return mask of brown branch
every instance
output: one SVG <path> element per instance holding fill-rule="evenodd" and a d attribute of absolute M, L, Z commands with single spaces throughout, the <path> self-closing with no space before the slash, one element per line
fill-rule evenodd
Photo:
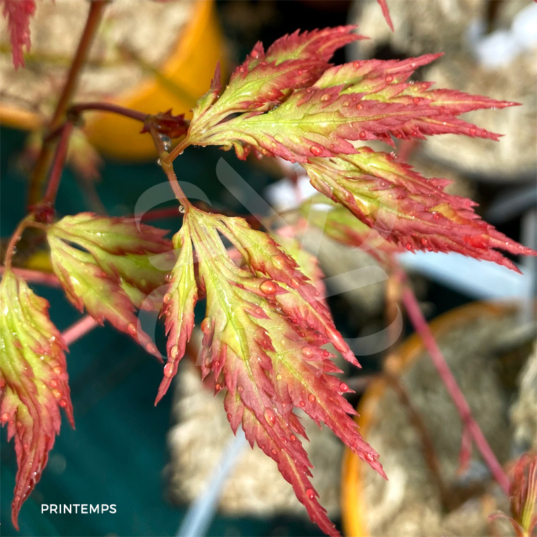
<path fill-rule="evenodd" d="M 73 124 L 68 120 L 62 127 L 60 138 L 58 143 L 46 192 L 42 202 L 46 205 L 53 206 L 55 201 L 60 181 L 64 167 L 69 145 L 69 141 L 73 130 Z"/>
<path fill-rule="evenodd" d="M 417 409 L 413 405 L 406 389 L 397 377 L 386 372 L 383 376 L 398 396 L 400 403 L 407 409 L 409 416 L 411 422 L 418 434 L 421 444 L 425 462 L 432 478 L 437 487 L 442 505 L 446 510 L 450 511 L 456 507 L 458 503 L 443 480 L 435 447 L 426 425 Z"/>
<path fill-rule="evenodd" d="M 76 114 L 77 115 L 85 111 L 100 111 L 113 113 L 139 121 L 143 123 L 151 115 L 145 113 L 110 103 L 100 102 L 90 102 L 86 103 L 77 103 L 68 108 L 68 113 Z"/>
<path fill-rule="evenodd" d="M 79 78 L 90 48 L 100 23 L 108 0 L 92 0 L 90 6 L 85 26 L 66 80 L 54 112 L 48 127 L 48 132 L 54 131 L 63 121 L 68 108 L 75 92 Z M 29 206 L 35 205 L 41 197 L 42 186 L 45 180 L 47 172 L 50 166 L 56 142 L 45 137 L 31 178 L 29 193 Z"/>

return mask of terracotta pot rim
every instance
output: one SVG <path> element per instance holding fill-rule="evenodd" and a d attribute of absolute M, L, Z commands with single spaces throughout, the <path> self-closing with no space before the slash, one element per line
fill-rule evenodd
<path fill-rule="evenodd" d="M 359 457 L 346 447 L 342 464 L 342 488 L 341 493 L 342 517 L 344 534 L 350 537 L 365 537 L 369 535 L 365 520 L 365 502 L 361 500 L 363 488 L 362 472 L 364 467 Z M 439 339 L 461 324 L 467 324 L 484 315 L 499 317 L 514 313 L 518 308 L 514 302 L 474 302 L 454 309 L 434 319 L 429 325 L 435 337 Z M 355 417 L 362 435 L 366 439 L 373 420 L 377 403 L 383 395 L 388 386 L 385 380 L 380 378 L 371 382 L 364 394 L 357 409 L 359 415 Z M 394 375 L 402 375 L 424 351 L 424 347 L 420 337 L 416 334 L 412 334 L 396 348 L 387 360 L 386 364 Z"/>
<path fill-rule="evenodd" d="M 195 41 L 200 29 L 205 27 L 212 11 L 212 0 L 196 0 L 192 8 L 192 12 L 181 36 L 176 42 L 172 51 L 162 65 L 161 73 L 166 74 L 180 70 L 188 58 L 189 52 Z M 39 114 L 15 105 L 4 105 L 0 100 L 0 125 L 29 131 L 41 129 L 45 123 L 45 119 Z M 154 79 L 148 79 L 135 86 L 122 91 L 112 97 L 102 98 L 103 102 L 111 102 L 128 106 L 128 102 L 150 92 L 157 84 Z"/>

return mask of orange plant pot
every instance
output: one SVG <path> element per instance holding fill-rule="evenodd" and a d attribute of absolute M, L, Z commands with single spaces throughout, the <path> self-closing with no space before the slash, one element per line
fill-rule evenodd
<path fill-rule="evenodd" d="M 348 447 L 345 451 L 342 466 L 342 488 L 341 492 L 342 518 L 344 534 L 348 537 L 369 537 L 366 520 L 367 504 L 367 499 L 364 493 L 364 480 L 362 472 L 371 471 L 367 464 L 363 463 Z M 497 304 L 477 302 L 457 308 L 433 320 L 429 325 L 436 340 L 439 341 L 457 327 L 466 326 L 481 317 L 498 318 L 514 311 L 514 306 L 506 304 Z M 386 380 L 379 378 L 370 383 L 357 409 L 359 416 L 356 420 L 359 425 L 362 436 L 367 440 L 368 433 L 373 425 L 382 418 L 377 411 L 379 403 L 383 397 L 388 385 Z M 400 376 L 425 350 L 421 339 L 418 335 L 414 334 L 406 340 L 391 354 L 386 363 L 387 368 L 394 376 Z"/>
<path fill-rule="evenodd" d="M 208 90 L 217 61 L 223 62 L 224 58 L 221 32 L 216 15 L 213 0 L 198 0 L 194 6 L 192 15 L 173 52 L 160 69 L 161 77 L 156 76 L 135 87 L 106 101 L 150 114 L 173 109 L 174 114 L 186 113 L 186 117 L 190 117 L 190 111 L 197 99 Z M 150 136 L 139 134 L 141 129 L 139 122 L 117 115 L 98 112 L 87 112 L 85 130 L 91 143 L 105 156 L 127 161 L 140 161 L 156 158 L 156 152 Z M 37 115 L 20 108 L 3 106 L 0 102 L 0 124 L 27 130 L 36 130 L 42 127 L 41 118 Z"/>

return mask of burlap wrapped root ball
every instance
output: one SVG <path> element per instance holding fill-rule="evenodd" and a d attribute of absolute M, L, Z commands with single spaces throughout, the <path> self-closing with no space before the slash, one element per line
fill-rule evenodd
<path fill-rule="evenodd" d="M 518 181 L 533 178 L 537 164 L 537 60 L 537 39 L 520 49 L 511 60 L 500 66 L 487 66 L 479 60 L 474 44 L 481 28 L 486 28 L 487 18 L 491 16 L 491 4 L 496 4 L 491 31 L 512 32 L 511 40 L 516 40 L 512 25 L 518 13 L 532 5 L 532 0 L 512 0 L 501 2 L 490 2 L 486 0 L 392 0 L 389 4 L 396 31 L 392 33 L 387 26 L 375 0 L 360 0 L 355 2 L 350 22 L 359 24 L 359 31 L 371 39 L 358 42 L 352 52 L 352 59 L 372 57 L 389 48 L 391 56 L 410 57 L 430 53 L 444 52 L 443 57 L 421 71 L 420 76 L 424 79 L 436 82 L 436 87 L 455 89 L 472 94 L 483 95 L 497 99 L 517 102 L 524 105 L 496 111 L 488 110 L 471 112 L 462 116 L 466 120 L 490 131 L 505 135 L 500 142 L 453 135 L 432 136 L 423 146 L 427 155 L 464 172 L 498 180 Z M 485 32 L 480 38 L 488 38 Z"/>
<path fill-rule="evenodd" d="M 100 100 L 132 90 L 146 80 L 154 77 L 153 69 L 159 69 L 173 51 L 182 32 L 189 21 L 195 4 L 195 0 L 183 0 L 179 2 L 157 2 L 134 0 L 115 0 L 106 7 L 104 18 L 90 52 L 87 64 L 83 69 L 76 97 L 78 101 Z M 32 44 L 30 52 L 25 55 L 25 67 L 14 70 L 12 61 L 6 20 L 0 16 L 0 91 L 2 108 L 11 106 L 28 111 L 37 112 L 45 118 L 49 116 L 55 104 L 83 30 L 89 6 L 88 2 L 77 0 L 36 1 L 36 15 L 31 19 L 30 30 Z"/>
<path fill-rule="evenodd" d="M 491 479 L 475 448 L 469 468 L 463 476 L 458 474 L 462 427 L 460 418 L 429 357 L 423 351 L 403 374 L 400 381 L 407 393 L 413 406 L 419 413 L 432 439 L 443 479 L 448 486 L 470 491 L 469 498 L 447 513 L 443 509 L 438 488 L 426 464 L 420 436 L 410 419 L 408 411 L 392 388 L 387 388 L 379 399 L 369 402 L 373 409 L 373 416 L 366 433 L 366 439 L 380 453 L 389 481 L 384 480 L 370 472 L 361 472 L 363 482 L 361 511 L 371 537 L 414 537 L 421 534 L 430 537 L 481 537 L 489 534 L 488 516 L 497 509 L 508 509 L 508 501 Z M 506 416 L 508 403 L 492 363 L 492 358 L 505 337 L 516 325 L 516 318 L 513 314 L 503 317 L 483 314 L 472 319 L 464 317 L 437 340 L 468 401 L 474 416 L 501 463 L 508 460 L 511 454 L 511 430 Z"/>

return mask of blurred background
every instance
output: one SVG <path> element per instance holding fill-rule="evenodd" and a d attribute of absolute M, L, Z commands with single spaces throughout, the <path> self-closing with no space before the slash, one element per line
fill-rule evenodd
<path fill-rule="evenodd" d="M 218 60 L 227 76 L 260 39 L 266 46 L 287 32 L 358 23 L 360 33 L 370 37 L 336 53 L 334 63 L 370 58 L 397 59 L 444 51 L 444 57 L 417 72 L 415 79 L 431 80 L 444 87 L 522 103 L 521 107 L 467 114 L 468 121 L 506 136 L 499 142 L 440 135 L 424 143 L 397 147 L 423 175 L 450 178 L 450 192 L 477 200 L 479 214 L 511 238 L 537 248 L 537 6 L 532 0 L 388 0 L 396 33 L 390 31 L 375 0 L 189 0 L 179 1 L 113 0 L 80 83 L 77 101 L 107 100 L 145 112 L 187 113 L 208 87 Z M 196 368 L 185 358 L 173 387 L 156 408 L 153 404 L 163 368 L 128 338 L 107 326 L 98 328 L 72 345 L 67 359 L 77 431 L 64 423 L 40 482 L 21 510 L 19 534 L 11 526 L 10 509 L 16 470 L 14 449 L 1 434 L 1 530 L 2 535 L 63 536 L 321 536 L 271 461 L 232 436 L 219 398 L 202 389 Z M 361 339 L 355 351 L 364 369 L 345 372 L 345 380 L 356 392 L 349 400 L 361 409 L 363 434 L 379 453 L 391 481 L 386 484 L 360 466 L 329 431 L 307 426 L 316 487 L 331 517 L 347 535 L 398 536 L 439 535 L 510 535 L 508 526 L 491 527 L 486 516 L 506 504 L 476 452 L 461 459 L 461 423 L 406 320 L 398 342 L 386 343 L 388 281 L 358 281 L 355 269 L 376 265 L 367 254 L 320 237 L 320 269 L 337 284 L 329 285 L 329 303 L 343 336 Z M 436 337 L 497 457 L 506 464 L 524 450 L 537 447 L 537 360 L 534 303 L 536 276 L 535 259 L 515 259 L 523 273 L 449 254 L 401 255 L 426 318 L 432 319 Z M 24 70 L 13 71 L 5 23 L 0 29 L 0 216 L 2 247 L 26 211 L 28 176 L 39 149 L 40 132 L 52 108 L 84 23 L 88 3 L 77 0 L 41 0 L 31 28 L 33 45 Z M 139 125 L 127 119 L 93 113 L 73 139 L 57 202 L 59 215 L 86 211 L 130 216 L 144 191 L 165 181 L 149 138 L 139 134 Z M 248 215 L 252 199 L 239 199 L 216 178 L 217 164 L 222 157 L 262 197 L 278 210 L 287 210 L 312 193 L 300 169 L 253 158 L 245 162 L 214 148 L 190 148 L 175 162 L 179 179 L 197 184 L 217 209 Z M 51 302 L 51 318 L 61 331 L 81 317 L 57 290 L 36 285 L 36 292 Z M 117 514 L 71 515 L 41 514 L 41 503 L 116 504 Z M 47 270 L 46 252 L 32 246 L 31 238 L 20 246 L 16 262 L 20 267 Z M 166 348 L 162 326 L 149 316 L 144 320 L 162 352 Z M 181 218 L 165 211 L 153 224 L 176 232 Z M 171 192 L 150 209 L 174 207 Z M 439 471 L 430 471 L 431 454 L 438 462 Z M 203 319 L 203 304 L 196 310 L 197 322 Z"/>

